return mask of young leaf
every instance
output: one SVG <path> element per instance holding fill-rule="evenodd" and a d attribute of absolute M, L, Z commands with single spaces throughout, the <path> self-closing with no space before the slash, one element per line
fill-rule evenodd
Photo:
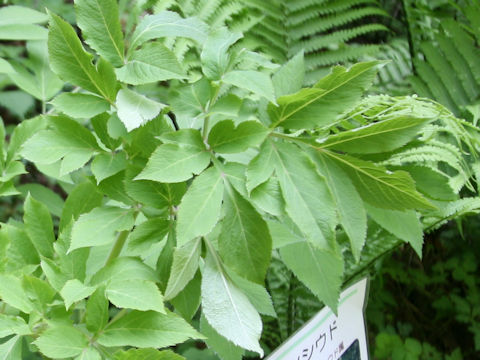
<path fill-rule="evenodd" d="M 110 104 L 104 99 L 98 96 L 88 94 L 74 93 L 62 93 L 55 97 L 51 102 L 59 111 L 74 118 L 91 118 L 110 109 Z"/>
<path fill-rule="evenodd" d="M 258 71 L 246 70 L 233 70 L 223 75 L 222 80 L 224 82 L 246 90 L 265 98 L 271 102 L 275 103 L 275 97 L 273 85 L 270 76 L 264 73 Z"/>
<path fill-rule="evenodd" d="M 268 132 L 264 126 L 258 122 L 254 121 L 248 121 L 242 122 L 235 128 L 234 122 L 230 120 L 225 120 L 219 122 L 213 126 L 208 136 L 208 142 L 210 146 L 215 152 L 222 153 L 236 153 L 245 151 L 250 147 L 254 147 L 262 143 Z"/>
<path fill-rule="evenodd" d="M 221 232 L 218 240 L 219 252 L 225 264 L 235 271 L 242 274 L 248 279 L 259 284 L 263 283 L 270 261 L 272 246 L 272 241 L 266 223 L 251 204 L 246 200 L 234 189 L 228 184 L 225 189 L 224 202 L 223 206 L 225 213 L 221 226 Z"/>
<path fill-rule="evenodd" d="M 219 334 L 208 322 L 202 314 L 200 321 L 200 330 L 207 338 L 205 341 L 208 347 L 214 350 L 218 354 L 220 358 L 224 359 L 235 360 L 241 360 L 244 353 L 244 349 L 235 345 Z"/>
<path fill-rule="evenodd" d="M 87 286 L 78 280 L 74 279 L 66 282 L 60 293 L 65 302 L 65 308 L 68 310 L 72 304 L 79 301 L 84 299 L 89 296 L 95 291 L 94 287 Z"/>
<path fill-rule="evenodd" d="M 205 41 L 208 31 L 207 26 L 202 22 L 195 18 L 189 18 L 183 19 L 176 12 L 164 11 L 158 14 L 145 16 L 140 22 L 132 35 L 130 49 L 134 50 L 142 44 L 149 40 L 164 37 L 185 37 L 195 40 L 201 44 Z"/>
<path fill-rule="evenodd" d="M 33 244 L 41 256 L 52 258 L 54 253 L 53 248 L 53 243 L 55 239 L 52 220 L 49 212 L 46 206 L 33 198 L 29 195 L 25 201 L 24 221 L 26 226 L 27 233 Z"/>
<path fill-rule="evenodd" d="M 104 206 L 93 209 L 90 213 L 82 214 L 73 226 L 71 244 L 68 252 L 70 252 L 78 248 L 102 245 L 112 243 L 115 239 L 115 234 L 120 231 L 129 230 L 133 227 L 134 223 L 133 210 L 109 206 Z"/>
<path fill-rule="evenodd" d="M 134 279 L 136 280 L 118 280 L 110 282 L 107 286 L 106 290 L 106 294 L 111 303 L 120 308 L 126 308 L 144 311 L 151 310 L 162 313 L 165 313 L 163 302 L 163 297 L 155 283 L 151 281 Z"/>
<path fill-rule="evenodd" d="M 374 206 L 385 209 L 400 210 L 419 208 L 425 208 L 430 209 L 435 208 L 423 196 L 416 191 L 414 182 L 408 173 L 403 171 L 399 171 L 391 172 L 381 166 L 377 166 L 370 162 L 344 155 L 337 154 L 327 151 L 323 151 L 320 156 L 328 156 L 348 174 L 363 200 Z"/>
<path fill-rule="evenodd" d="M 167 48 L 160 42 L 146 43 L 143 47 L 133 52 L 128 61 L 123 67 L 116 69 L 116 73 L 119 80 L 128 84 L 138 85 L 174 79 L 180 79 L 185 78 L 185 73 L 177 59 L 174 53 Z"/>
<path fill-rule="evenodd" d="M 224 185 L 221 173 L 214 167 L 205 171 L 194 180 L 184 196 L 179 206 L 177 226 L 177 246 L 182 246 L 191 240 L 198 236 L 203 236 L 209 233 L 218 221 L 220 214 Z"/>
<path fill-rule="evenodd" d="M 201 239 L 196 239 L 189 242 L 183 246 L 176 249 L 174 253 L 172 266 L 166 290 L 165 291 L 165 298 L 168 300 L 173 298 L 191 281 L 198 269 L 201 247 Z"/>
<path fill-rule="evenodd" d="M 115 79 L 107 78 L 101 75 L 92 63 L 93 56 L 85 51 L 73 28 L 66 22 L 56 15 L 51 13 L 50 24 L 50 29 L 48 37 L 49 59 L 52 70 L 63 79 L 94 93 L 101 95 L 111 103 L 113 103 L 114 99 L 111 88 L 116 87 L 115 83 Z"/>
<path fill-rule="evenodd" d="M 342 132 L 327 137 L 325 141 L 320 142 L 319 148 L 331 148 L 339 151 L 352 153 L 367 154 L 386 152 L 392 151 L 404 145 L 418 135 L 420 129 L 433 118 L 427 118 L 408 116 L 400 116 L 395 118 L 374 123 L 347 131 Z"/>
<path fill-rule="evenodd" d="M 84 333 L 71 325 L 67 325 L 63 324 L 57 324 L 50 327 L 35 340 L 34 344 L 39 348 L 40 352 L 46 356 L 53 358 L 67 358 L 79 355 L 84 348 L 88 346 L 88 339 Z"/>
<path fill-rule="evenodd" d="M 201 339 L 202 335 L 200 334 L 179 316 L 169 312 L 162 314 L 152 311 L 146 311 L 142 312 L 134 310 L 122 317 L 118 320 L 107 325 L 98 338 L 98 343 L 104 346 L 131 346 L 143 348 L 151 347 L 156 348 L 168 347 L 185 341 L 190 338 L 195 339 Z"/>
<path fill-rule="evenodd" d="M 119 66 L 123 64 L 124 52 L 124 47 L 123 36 L 119 19 L 119 12 L 116 0 L 75 0 L 75 6 L 77 23 L 81 30 L 87 44 L 99 54 L 115 66 Z"/>
<path fill-rule="evenodd" d="M 156 117 L 165 105 L 152 100 L 129 89 L 123 89 L 118 92 L 115 104 L 118 110 L 118 116 L 128 131 L 130 131 L 137 128 Z"/>
<path fill-rule="evenodd" d="M 423 228 L 418 216 L 414 210 L 407 210 L 401 211 L 382 209 L 376 208 L 372 206 L 367 206 L 368 215 L 378 224 L 392 234 L 402 240 L 410 244 L 420 258 L 422 257 L 423 233 Z"/>
<path fill-rule="evenodd" d="M 209 324 L 221 335 L 234 344 L 246 349 L 254 351 L 263 356 L 263 351 L 258 342 L 262 328 L 261 318 L 246 296 L 234 285 L 226 275 L 216 255 L 208 252 L 203 272 L 202 285 L 202 311 Z"/>
<path fill-rule="evenodd" d="M 315 247 L 308 241 L 303 241 L 284 246 L 280 248 L 280 254 L 283 261 L 292 271 L 297 277 L 301 281 L 323 302 L 335 312 L 337 311 L 338 300 L 342 283 L 343 267 L 343 260 L 339 254 L 331 251 Z"/>
<path fill-rule="evenodd" d="M 101 182 L 102 180 L 111 176 L 125 169 L 127 165 L 127 161 L 125 152 L 119 152 L 114 154 L 108 153 L 103 153 L 96 156 L 92 162 L 91 166 L 91 170 L 97 181 L 97 184 Z"/>
<path fill-rule="evenodd" d="M 298 129 L 328 126 L 342 113 L 352 108 L 360 99 L 364 92 L 371 84 L 376 74 L 379 62 L 377 61 L 355 64 L 348 70 L 340 66 L 333 68 L 332 73 L 321 80 L 312 88 L 303 89 L 296 93 L 291 95 L 286 95 L 277 99 L 278 106 L 270 104 L 269 109 L 269 113 L 272 124 L 272 128 L 279 126 L 292 129 Z"/>

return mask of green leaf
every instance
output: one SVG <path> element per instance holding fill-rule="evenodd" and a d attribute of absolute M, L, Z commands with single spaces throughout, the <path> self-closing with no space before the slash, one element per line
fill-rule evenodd
<path fill-rule="evenodd" d="M 313 162 L 294 145 L 287 143 L 282 143 L 278 142 L 273 145 L 277 154 L 276 166 L 276 173 L 278 178 L 285 203 L 285 210 L 289 216 L 313 244 L 325 249 L 330 248 L 335 238 L 335 234 L 334 230 L 337 223 L 336 207 L 332 195 L 324 177 L 319 174 Z"/>
<path fill-rule="evenodd" d="M 86 347 L 88 348 L 84 348 L 79 356 L 74 359 L 76 360 L 102 360 L 102 358 L 100 354 L 95 348 L 91 347 Z"/>
<path fill-rule="evenodd" d="M 282 259 L 286 266 L 295 274 L 297 278 L 309 288 L 319 299 L 336 312 L 342 283 L 343 267 L 343 260 L 340 255 L 330 250 L 321 249 L 313 246 L 309 241 L 303 241 L 281 247 L 279 251 Z"/>
<path fill-rule="evenodd" d="M 37 25 L 27 24 L 11 24 L 0 26 L 0 40 L 43 40 L 47 39 L 48 34 L 47 30 L 43 27 Z"/>
<path fill-rule="evenodd" d="M 330 159 L 324 156 L 320 157 L 313 154 L 312 159 L 315 161 L 320 173 L 325 177 L 334 199 L 338 213 L 339 221 L 350 240 L 352 252 L 356 260 L 359 260 L 361 251 L 365 242 L 367 234 L 367 217 L 363 201 L 352 182 L 343 170 L 340 168 Z"/>
<path fill-rule="evenodd" d="M 28 314 L 33 310 L 33 306 L 31 302 L 28 298 L 26 293 L 22 286 L 20 279 L 12 275 L 0 274 L 0 298 L 9 305 L 23 312 Z"/>
<path fill-rule="evenodd" d="M 185 37 L 195 40 L 201 44 L 205 41 L 208 31 L 207 25 L 195 18 L 190 18 L 182 19 L 176 12 L 164 11 L 155 15 L 147 15 L 141 20 L 132 36 L 130 48 L 134 50 L 142 44 L 149 40 L 164 37 Z"/>
<path fill-rule="evenodd" d="M 252 191 L 250 195 L 250 200 L 255 206 L 263 211 L 275 216 L 281 216 L 284 212 L 285 204 L 282 196 L 280 187 L 277 178 L 271 178 L 254 189 Z"/>
<path fill-rule="evenodd" d="M 123 36 L 119 19 L 119 12 L 116 0 L 75 0 L 75 6 L 77 23 L 81 30 L 87 44 L 99 54 L 115 66 L 119 66 L 123 64 L 124 52 L 124 47 Z"/>
<path fill-rule="evenodd" d="M 71 244 L 68 252 L 70 252 L 78 248 L 108 244 L 114 242 L 116 233 L 125 230 L 130 230 L 134 224 L 133 210 L 109 206 L 102 206 L 94 209 L 88 213 L 80 216 L 73 226 Z"/>
<path fill-rule="evenodd" d="M 50 64 L 53 71 L 63 79 L 84 89 L 100 95 L 112 103 L 114 102 L 116 84 L 116 80 L 105 71 L 106 65 L 101 66 L 100 61 L 98 70 L 92 63 L 93 56 L 85 51 L 73 28 L 66 22 L 56 15 L 51 13 L 50 24 L 50 29 L 48 37 L 48 44 Z"/>
<path fill-rule="evenodd" d="M 265 222 L 252 205 L 239 194 L 236 190 L 229 186 L 225 188 L 224 202 L 223 206 L 225 213 L 221 226 L 221 232 L 218 241 L 219 251 L 222 258 L 226 265 L 238 273 L 250 280 L 257 283 L 263 283 L 270 261 L 272 246 L 272 242 L 268 228 Z"/>
<path fill-rule="evenodd" d="M 407 210 L 401 211 L 382 209 L 376 208 L 372 206 L 367 206 L 368 215 L 378 224 L 389 232 L 403 241 L 409 243 L 421 259 L 422 255 L 423 235 L 423 228 L 418 216 L 414 210 Z"/>
<path fill-rule="evenodd" d="M 88 339 L 84 333 L 76 328 L 75 327 L 62 324 L 58 324 L 50 327 L 43 333 L 33 343 L 39 348 L 40 352 L 46 356 L 53 358 L 68 358 L 81 354 L 82 350 L 88 346 Z"/>
<path fill-rule="evenodd" d="M 349 156 L 336 154 L 328 151 L 323 151 L 321 156 L 328 156 L 340 166 L 349 176 L 363 200 L 368 203 L 374 206 L 385 209 L 400 210 L 419 208 L 435 209 L 421 194 L 416 191 L 414 182 L 408 173 L 404 171 L 398 171 L 392 172 L 383 167 L 379 166 L 367 161 L 362 160 Z"/>
<path fill-rule="evenodd" d="M 26 232 L 24 227 L 22 228 L 9 224 L 2 224 L 2 229 L 6 230 L 8 238 L 10 239 L 10 242 L 8 252 L 10 258 L 16 262 L 20 263 L 29 264 L 33 264 L 38 265 L 40 261 L 39 255 L 34 246 L 31 240 L 28 236 Z"/>
<path fill-rule="evenodd" d="M 180 317 L 172 313 L 162 314 L 152 311 L 148 311 L 142 312 L 134 310 L 114 322 L 107 325 L 98 338 L 97 342 L 102 345 L 110 347 L 115 346 L 132 346 L 142 348 L 146 348 L 150 347 L 157 348 L 172 346 L 190 339 L 199 339 L 203 337 L 186 322 Z"/>
<path fill-rule="evenodd" d="M 32 332 L 29 327 L 26 323 L 24 319 L 18 316 L 14 316 L 2 314 L 0 314 L 0 339 L 13 334 L 20 335 L 27 335 Z"/>
<path fill-rule="evenodd" d="M 208 136 L 208 142 L 210 146 L 215 152 L 222 153 L 236 153 L 245 151 L 250 147 L 254 147 L 261 144 L 269 132 L 263 125 L 255 121 L 249 121 L 241 122 L 235 129 L 235 123 L 231 120 L 225 120 L 219 122 L 213 126 Z"/>
<path fill-rule="evenodd" d="M 128 131 L 135 129 L 143 125 L 157 116 L 165 105 L 152 100 L 129 89 L 123 89 L 118 92 L 115 105 L 117 106 L 118 116 Z"/>
<path fill-rule="evenodd" d="M 301 51 L 286 63 L 273 75 L 272 80 L 275 91 L 276 98 L 298 92 L 302 87 L 304 81 L 305 73 L 304 57 L 304 53 L 305 52 Z"/>
<path fill-rule="evenodd" d="M 0 344 L 0 359 L 5 360 L 22 360 L 22 337 L 18 336 L 15 336 Z"/>
<path fill-rule="evenodd" d="M 391 119 L 369 124 L 365 126 L 342 132 L 329 136 L 324 142 L 322 138 L 319 142 L 319 148 L 331 148 L 339 151 L 352 153 L 367 154 L 387 152 L 392 151 L 404 145 L 419 135 L 419 130 L 428 122 L 433 118 L 426 118 L 407 116 L 402 116 Z"/>
<path fill-rule="evenodd" d="M 303 89 L 296 93 L 291 95 L 286 95 L 277 99 L 278 106 L 271 104 L 269 106 L 269 113 L 272 124 L 272 128 L 279 126 L 292 129 L 299 129 L 329 126 L 336 120 L 337 116 L 350 109 L 359 101 L 364 92 L 371 84 L 376 74 L 378 65 L 382 63 L 377 61 L 355 64 L 348 70 L 340 66 L 334 67 L 331 74 L 325 77 L 321 80 L 312 88 Z"/>
<path fill-rule="evenodd" d="M 210 155 L 205 146 L 198 130 L 193 130 L 187 133 L 181 132 L 179 136 L 186 133 L 184 140 L 179 140 L 183 143 L 168 143 L 160 145 L 151 156 L 145 168 L 134 180 L 151 180 L 172 183 L 185 181 L 191 178 L 195 174 L 199 174 L 207 167 L 210 162 Z"/>
<path fill-rule="evenodd" d="M 109 318 L 109 303 L 105 295 L 105 287 L 100 287 L 88 298 L 86 306 L 86 310 L 85 321 L 87 329 L 93 333 L 97 333 L 101 330 L 107 325 Z"/>
<path fill-rule="evenodd" d="M 173 261 L 170 275 L 165 292 L 165 298 L 168 300 L 174 298 L 193 278 L 198 268 L 201 250 L 201 243 L 200 239 L 195 239 L 176 249 L 173 256 Z"/>
<path fill-rule="evenodd" d="M 275 97 L 273 85 L 270 76 L 264 73 L 258 71 L 248 70 L 233 70 L 223 75 L 222 80 L 224 82 L 246 90 L 265 98 L 271 102 L 275 102 Z"/>
<path fill-rule="evenodd" d="M 6 74 L 10 74 L 15 73 L 15 71 L 13 67 L 11 66 L 9 62 L 1 58 L 0 59 L 0 73 Z"/>
<path fill-rule="evenodd" d="M 28 184 L 21 185 L 17 187 L 20 192 L 26 198 L 29 192 L 33 198 L 37 199 L 47 207 L 49 212 L 58 217 L 60 217 L 63 210 L 64 205 L 64 201 L 60 195 L 49 188 L 39 184 L 32 183 Z"/>
<path fill-rule="evenodd" d="M 24 215 L 24 221 L 26 226 L 26 230 L 33 244 L 41 256 L 53 258 L 53 247 L 53 243 L 55 239 L 53 228 L 53 223 L 47 207 L 43 204 L 39 202 L 29 195 L 28 195 L 24 205 L 25 210 Z"/>
<path fill-rule="evenodd" d="M 44 116 L 39 116 L 28 120 L 25 120 L 21 123 L 16 126 L 10 139 L 10 143 L 7 152 L 7 157 L 6 161 L 9 162 L 18 158 L 19 158 L 19 151 L 24 143 L 31 137 L 36 133 L 46 127 L 46 120 Z"/>
<path fill-rule="evenodd" d="M 104 99 L 95 95 L 76 93 L 62 93 L 55 97 L 51 102 L 59 111 L 74 118 L 91 118 L 110 109 L 110 104 Z"/>
<path fill-rule="evenodd" d="M 65 302 L 65 307 L 67 311 L 72 304 L 79 301 L 84 299 L 89 296 L 95 291 L 94 287 L 87 286 L 77 279 L 73 279 L 66 282 L 60 293 Z"/>
<path fill-rule="evenodd" d="M 37 310 L 42 313 L 45 313 L 47 309 L 47 305 L 50 305 L 56 293 L 56 292 L 50 285 L 47 281 L 36 278 L 36 277 L 24 275 L 22 282 L 22 286 L 27 296 L 32 302 Z"/>
<path fill-rule="evenodd" d="M 165 350 L 161 351 L 155 349 L 147 348 L 145 349 L 131 349 L 127 351 L 122 351 L 115 353 L 114 360 L 181 360 L 185 358 L 177 354 L 170 350 Z"/>
<path fill-rule="evenodd" d="M 213 228 L 219 219 L 224 187 L 223 179 L 219 171 L 214 167 L 205 171 L 194 180 L 184 196 L 179 206 L 178 212 L 177 231 L 177 246 L 182 246 L 191 240 L 198 236 L 203 236 L 209 233 Z"/>
<path fill-rule="evenodd" d="M 75 186 L 68 196 L 63 209 L 60 222 L 59 230 L 62 231 L 67 224 L 69 224 L 72 219 L 77 220 L 80 215 L 88 212 L 101 205 L 103 198 L 103 194 L 99 192 L 96 186 L 90 182 L 86 181 Z"/>
<path fill-rule="evenodd" d="M 97 184 L 101 182 L 102 180 L 111 176 L 125 169 L 127 165 L 127 160 L 125 152 L 119 152 L 114 154 L 108 153 L 103 153 L 96 156 L 92 162 L 91 166 L 91 170 L 97 181 Z"/>
<path fill-rule="evenodd" d="M 228 48 L 242 37 L 242 33 L 233 33 L 224 28 L 220 28 L 210 33 L 204 45 L 201 55 L 202 71 L 206 77 L 212 80 L 220 80 L 227 70 L 230 59 Z"/>
<path fill-rule="evenodd" d="M 252 159 L 248 165 L 246 173 L 247 178 L 246 183 L 247 191 L 250 193 L 259 185 L 267 181 L 271 177 L 275 167 L 276 151 L 269 139 L 262 144 L 260 148 L 259 154 Z"/>
<path fill-rule="evenodd" d="M 48 16 L 44 13 L 38 11 L 31 8 L 20 6 L 5 6 L 0 9 L 0 26 L 8 25 L 23 24 L 32 24 L 43 23 L 48 20 Z"/>
<path fill-rule="evenodd" d="M 258 313 L 248 299 L 230 280 L 226 275 L 216 255 L 208 252 L 203 271 L 202 286 L 202 310 L 205 317 L 209 324 L 221 335 L 234 344 L 246 349 L 254 351 L 263 356 L 263 351 L 258 342 L 262 328 L 262 322 Z"/>
<path fill-rule="evenodd" d="M 201 304 L 201 278 L 200 271 L 197 271 L 194 277 L 183 289 L 176 297 L 170 300 L 170 302 L 174 307 L 175 311 L 188 321 L 192 320 Z"/>
<path fill-rule="evenodd" d="M 48 281 L 52 286 L 55 290 L 60 291 L 63 287 L 65 283 L 69 280 L 67 275 L 63 273 L 59 266 L 54 263 L 54 261 L 47 258 L 43 258 L 40 263 L 42 269 Z"/>
<path fill-rule="evenodd" d="M 122 256 L 111 262 L 108 266 L 104 267 L 93 276 L 91 280 L 91 285 L 97 285 L 104 282 L 112 281 L 133 280 L 137 279 L 142 280 L 149 280 L 155 282 L 159 281 L 158 280 L 157 276 L 152 268 L 143 263 L 140 259 L 131 257 Z"/>
<path fill-rule="evenodd" d="M 145 252 L 143 251 L 148 251 L 153 244 L 161 242 L 170 230 L 170 221 L 166 219 L 160 218 L 152 218 L 136 226 L 134 230 L 130 234 L 128 238 L 128 249 L 135 254 Z"/>
<path fill-rule="evenodd" d="M 224 359 L 235 360 L 241 360 L 244 353 L 244 351 L 242 348 L 235 345 L 219 334 L 208 322 L 202 314 L 200 321 L 200 330 L 207 338 L 205 341 L 208 347 L 216 352 L 220 358 Z"/>
<path fill-rule="evenodd" d="M 163 297 L 155 283 L 151 281 L 134 279 L 136 280 L 118 280 L 110 282 L 107 286 L 106 294 L 111 303 L 120 308 L 126 308 L 139 310 L 143 311 L 152 310 L 162 313 L 165 313 L 163 302 Z"/>
<path fill-rule="evenodd" d="M 141 48 L 133 52 L 129 59 L 128 63 L 115 71 L 119 80 L 128 84 L 137 85 L 163 81 L 171 79 L 181 79 L 185 78 L 185 73 L 177 59 L 174 53 L 167 48 L 160 42 L 156 42 L 146 44 Z"/>

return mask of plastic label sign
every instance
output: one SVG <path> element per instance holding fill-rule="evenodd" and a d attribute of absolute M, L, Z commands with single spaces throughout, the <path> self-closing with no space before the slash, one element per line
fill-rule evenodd
<path fill-rule="evenodd" d="M 367 293 L 367 279 L 365 278 L 346 289 L 341 293 L 337 317 L 328 306 L 324 308 L 266 359 L 270 360 L 368 360 L 368 354 L 364 315 L 365 300 Z"/>

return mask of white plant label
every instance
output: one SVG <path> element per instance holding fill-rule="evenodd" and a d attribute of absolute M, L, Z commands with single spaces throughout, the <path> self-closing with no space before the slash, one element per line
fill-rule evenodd
<path fill-rule="evenodd" d="M 367 294 L 367 279 L 365 278 L 352 285 L 341 293 L 337 317 L 330 308 L 325 307 L 282 345 L 269 356 L 267 360 L 368 360 L 368 353 L 364 314 L 365 301 Z"/>

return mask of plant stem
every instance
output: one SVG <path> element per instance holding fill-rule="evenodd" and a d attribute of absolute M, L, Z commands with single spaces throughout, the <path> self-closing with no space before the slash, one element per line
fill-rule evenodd
<path fill-rule="evenodd" d="M 116 259 L 121 252 L 128 236 L 130 232 L 130 230 L 127 230 L 120 232 L 110 253 L 106 261 L 105 266 L 109 265 L 114 259 Z"/>

